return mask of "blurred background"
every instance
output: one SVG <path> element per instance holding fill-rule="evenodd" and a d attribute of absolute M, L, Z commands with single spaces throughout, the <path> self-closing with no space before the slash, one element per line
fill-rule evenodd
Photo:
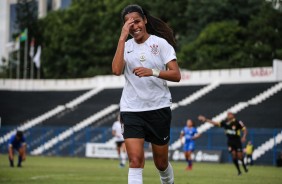
<path fill-rule="evenodd" d="M 281 120 L 282 104 L 282 0 L 181 0 L 177 1 L 169 0 L 136 1 L 126 0 L 1 0 L 0 4 L 0 115 L 1 119 L 0 140 L 0 153 L 7 153 L 7 140 L 18 129 L 23 130 L 28 141 L 28 153 L 34 155 L 99 157 L 93 153 L 87 154 L 87 143 L 103 152 L 108 146 L 114 149 L 114 141 L 111 135 L 111 127 L 118 113 L 118 105 L 124 82 L 123 77 L 111 76 L 111 65 L 122 26 L 120 14 L 122 9 L 129 4 L 135 3 L 150 11 L 152 15 L 159 17 L 173 29 L 177 43 L 176 51 L 182 75 L 181 83 L 169 83 L 173 98 L 172 110 L 173 114 L 171 138 L 171 159 L 177 160 L 182 159 L 179 138 L 180 131 L 188 118 L 193 119 L 203 135 L 196 143 L 198 152 L 219 156 L 218 162 L 233 162 L 228 153 L 223 130 L 213 128 L 209 125 L 197 123 L 197 115 L 203 114 L 218 121 L 223 120 L 228 111 L 232 111 L 249 129 L 248 140 L 254 144 L 254 155 L 255 163 L 260 164 L 274 165 L 282 150 L 282 124 Z M 146 145 L 149 154 L 150 146 Z M 115 157 L 113 151 L 111 157 Z"/>

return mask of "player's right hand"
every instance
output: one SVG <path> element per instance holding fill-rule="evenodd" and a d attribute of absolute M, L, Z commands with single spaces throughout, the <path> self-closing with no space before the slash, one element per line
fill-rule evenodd
<path fill-rule="evenodd" d="M 130 28 L 131 27 L 134 25 L 134 20 L 135 19 L 131 18 L 127 20 L 124 24 L 122 28 L 121 35 L 120 34 L 120 39 L 126 40 L 129 34 Z"/>
<path fill-rule="evenodd" d="M 199 121 L 205 122 L 206 121 L 206 117 L 202 115 L 199 115 L 198 118 Z"/>

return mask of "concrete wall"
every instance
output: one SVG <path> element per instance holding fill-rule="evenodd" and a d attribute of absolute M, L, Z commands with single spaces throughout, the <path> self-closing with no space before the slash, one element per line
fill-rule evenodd
<path fill-rule="evenodd" d="M 267 82 L 282 81 L 282 61 L 278 60 L 274 60 L 273 67 L 248 68 L 240 69 L 231 69 L 213 70 L 193 71 L 183 70 L 181 71 L 182 77 L 181 81 L 179 83 L 169 82 L 168 84 L 171 86 L 194 85 L 204 84 L 208 84 L 212 82 L 229 83 L 244 83 Z M 33 91 L 42 90 L 74 90 L 91 89 L 96 87 L 115 88 L 123 87 L 125 81 L 123 76 L 107 75 L 109 76 L 99 76 L 91 78 L 75 79 L 67 79 L 63 80 L 59 79 L 47 80 L 20 80 L 4 79 L 0 79 L 0 90 L 35 90 Z"/>

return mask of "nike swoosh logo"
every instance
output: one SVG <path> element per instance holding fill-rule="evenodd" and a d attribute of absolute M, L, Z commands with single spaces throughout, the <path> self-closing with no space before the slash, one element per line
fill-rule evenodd
<path fill-rule="evenodd" d="M 127 51 L 127 53 L 130 53 L 134 51 L 132 49 L 131 51 Z"/>
<path fill-rule="evenodd" d="M 163 139 L 165 140 L 169 137 L 168 136 Z"/>

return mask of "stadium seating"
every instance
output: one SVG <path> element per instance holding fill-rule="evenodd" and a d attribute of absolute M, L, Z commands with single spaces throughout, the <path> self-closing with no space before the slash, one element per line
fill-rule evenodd
<path fill-rule="evenodd" d="M 0 116 L 2 119 L 2 126 L 17 126 L 44 113 L 58 106 L 59 105 L 63 105 L 74 98 L 86 92 L 84 91 L 26 91 L 0 91 Z"/>
<path fill-rule="evenodd" d="M 67 127 L 73 126 L 77 123 L 90 116 L 102 109 L 112 104 L 118 104 L 121 95 L 122 89 L 106 89 L 91 97 L 85 101 L 78 105 L 73 108 L 69 108 L 56 116 L 53 117 L 45 121 L 44 124 L 48 126 L 69 126 Z"/>
<path fill-rule="evenodd" d="M 3 111 L 5 104 L 9 103 L 7 99 L 0 98 L 0 108 L 1 112 L 5 112 L 6 119 L 11 119 L 25 120 L 39 116 L 62 104 L 61 109 L 54 113 L 48 118 L 39 120 L 33 125 L 41 125 L 27 127 L 25 134 L 29 142 L 28 148 L 30 152 L 34 154 L 55 155 L 84 156 L 86 142 L 112 142 L 111 127 L 118 113 L 118 104 L 122 92 L 122 88 L 108 89 L 101 89 L 94 91 L 83 91 L 69 92 L 64 96 L 58 92 L 24 92 L 0 91 L 6 97 L 16 96 L 11 102 L 15 104 L 9 104 L 9 108 Z M 207 85 L 170 87 L 174 104 L 171 137 L 171 143 L 174 143 L 179 137 L 180 130 L 185 126 L 185 122 L 188 117 L 196 121 L 196 126 L 200 125 L 196 119 L 199 113 L 211 118 L 220 115 L 223 117 L 222 113 L 231 108 L 239 109 L 237 115 L 238 118 L 243 120 L 250 130 L 248 139 L 253 141 L 255 148 L 259 147 L 270 139 L 273 134 L 274 128 L 282 129 L 279 121 L 282 104 L 282 90 L 276 90 L 274 94 L 261 92 L 269 91 L 278 83 L 272 82 L 269 83 L 225 84 L 214 83 Z M 207 129 L 197 141 L 197 149 L 218 149 L 223 150 L 223 161 L 229 161 L 230 159 L 226 146 L 226 140 L 222 129 Z M 7 128 L 11 125 L 17 126 L 21 123 L 15 123 L 9 124 L 3 122 L 4 128 L 0 130 L 1 136 L 8 133 L 11 129 Z M 263 163 L 269 162 L 269 155 L 272 152 L 264 152 L 256 162 Z M 29 111 L 27 114 L 14 118 L 12 113 L 17 103 L 19 112 Z M 7 152 L 7 146 L 0 141 L 0 152 Z M 114 105 L 112 109 L 101 115 L 97 116 L 100 111 L 111 106 Z M 26 98 L 30 98 L 33 94 L 35 96 L 31 103 L 27 103 Z M 37 110 L 36 105 L 29 108 L 25 107 L 35 104 L 36 101 L 40 102 Z M 43 105 L 45 102 L 39 100 L 43 93 L 47 106 Z M 25 98 L 19 98 L 21 92 Z M 32 93 L 27 95 L 24 93 Z"/>
<path fill-rule="evenodd" d="M 205 116 L 209 117 L 213 117 L 217 115 L 227 109 L 239 102 L 248 100 L 274 85 L 276 83 L 254 83 L 250 84 L 223 84 L 216 88 L 212 91 L 204 96 L 203 96 L 196 101 L 186 106 L 179 107 L 173 111 L 173 118 L 172 122 L 174 126 L 183 126 L 185 123 L 187 118 L 192 118 L 195 122 L 199 114 L 207 115 Z"/>
<path fill-rule="evenodd" d="M 279 92 L 275 94 L 261 103 L 260 103 L 256 105 L 251 105 L 247 107 L 244 111 L 239 112 L 237 116 L 241 119 L 244 120 L 245 124 L 249 127 L 262 128 L 281 128 L 282 120 L 281 121 L 282 99 L 282 91 L 279 91 Z"/>

